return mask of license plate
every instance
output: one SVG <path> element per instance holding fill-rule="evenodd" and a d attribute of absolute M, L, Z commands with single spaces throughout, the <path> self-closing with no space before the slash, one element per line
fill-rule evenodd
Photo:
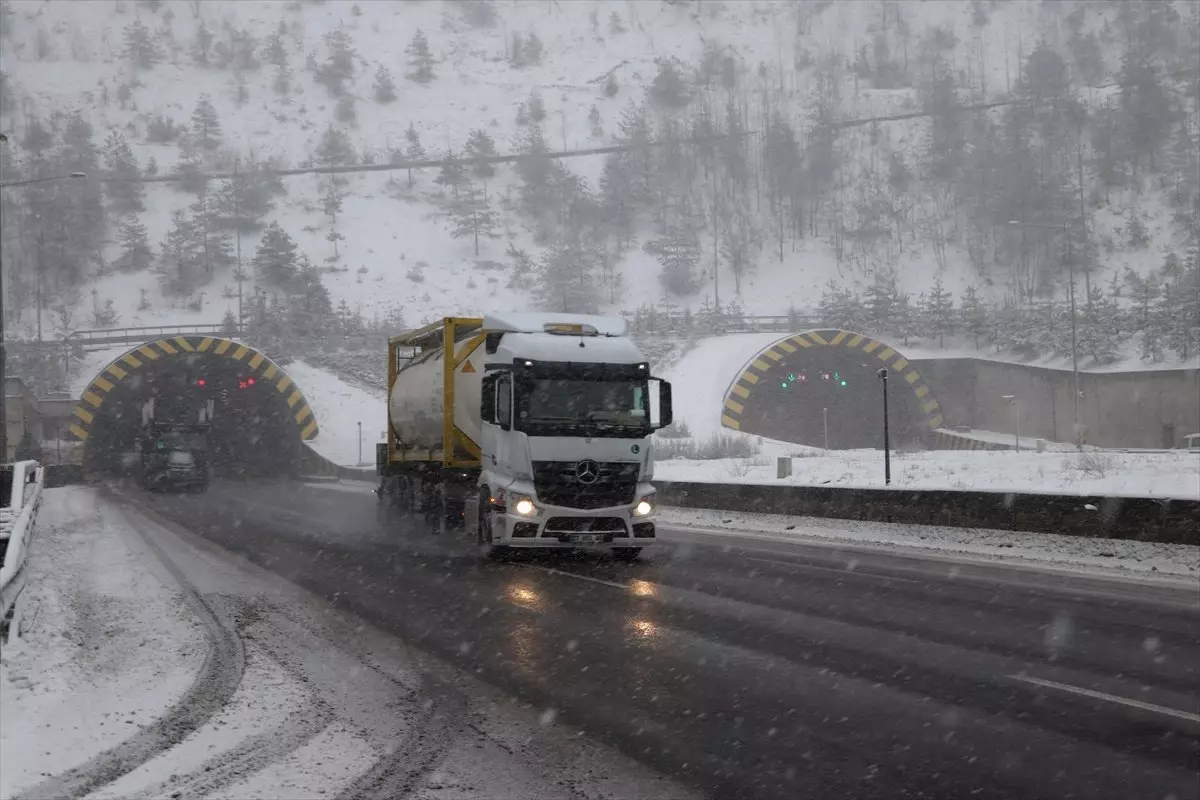
<path fill-rule="evenodd" d="M 604 536 L 596 534 L 573 534 L 568 537 L 568 541 L 574 543 L 602 543 L 604 540 Z"/>

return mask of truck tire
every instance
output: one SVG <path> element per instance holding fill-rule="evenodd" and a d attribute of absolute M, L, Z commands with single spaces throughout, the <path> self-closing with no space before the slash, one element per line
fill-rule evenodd
<path fill-rule="evenodd" d="M 625 562 L 632 562 L 637 560 L 642 552 L 642 548 L 638 547 L 618 547 L 613 549 L 612 553 L 614 558 L 618 561 Z"/>

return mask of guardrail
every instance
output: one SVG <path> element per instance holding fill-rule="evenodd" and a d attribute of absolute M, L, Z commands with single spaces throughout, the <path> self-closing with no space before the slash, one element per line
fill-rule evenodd
<path fill-rule="evenodd" d="M 954 527 L 981 528 L 1090 537 L 1200 545 L 1200 501 L 1194 500 L 1061 495 L 949 490 L 869 489 L 741 484 L 721 484 L 655 481 L 658 500 L 664 506 Z"/>
<path fill-rule="evenodd" d="M 708 313 L 671 312 L 667 313 L 620 312 L 627 321 L 632 334 L 660 333 L 685 333 L 698 336 L 713 336 L 737 333 L 756 333 L 769 332 L 790 333 L 817 328 L 836 327 L 818 315 L 809 313 L 798 313 L 783 315 L 739 315 Z"/>
<path fill-rule="evenodd" d="M 22 461 L 2 468 L 11 475 L 11 490 L 8 504 L 0 509 L 0 639 L 6 639 L 17 600 L 27 581 L 26 564 L 30 541 L 40 506 L 44 484 L 44 470 L 37 461 Z"/>
<path fill-rule="evenodd" d="M 222 322 L 211 324 L 170 325 L 104 329 L 82 330 L 73 332 L 61 340 L 64 345 L 81 347 L 85 349 L 105 347 L 120 344 L 135 344 L 167 336 L 192 335 L 217 335 L 237 337 L 241 335 L 240 331 L 235 330 L 231 332 Z"/>

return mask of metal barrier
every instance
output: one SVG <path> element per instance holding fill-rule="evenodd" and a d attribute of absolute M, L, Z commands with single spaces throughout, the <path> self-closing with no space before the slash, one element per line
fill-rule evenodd
<path fill-rule="evenodd" d="M 184 335 L 208 335 L 236 338 L 242 335 L 238 330 L 231 331 L 222 322 L 212 324 L 170 325 L 75 331 L 61 341 L 68 346 L 79 347 L 85 350 L 100 349 L 123 344 L 138 344 L 164 337 Z"/>
<path fill-rule="evenodd" d="M 22 461 L 2 468 L 11 474 L 11 491 L 8 505 L 0 509 L 0 590 L 0 638 L 7 639 L 17 600 L 27 581 L 28 573 L 26 566 L 30 541 L 40 506 L 44 484 L 44 470 L 37 461 Z"/>

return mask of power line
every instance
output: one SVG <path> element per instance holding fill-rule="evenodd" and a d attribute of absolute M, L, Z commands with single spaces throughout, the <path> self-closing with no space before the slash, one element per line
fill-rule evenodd
<path fill-rule="evenodd" d="M 693 145 L 719 142 L 757 134 L 755 130 L 736 134 L 718 134 L 679 140 L 651 142 L 634 145 L 616 145 L 583 149 L 554 151 L 532 154 L 511 154 L 466 158 L 430 159 L 415 161 L 390 162 L 386 164 L 364 164 L 284 169 L 263 169 L 249 172 L 190 174 L 173 173 L 161 176 L 143 176 L 135 178 L 105 174 L 96 175 L 94 179 L 106 183 L 177 183 L 189 180 L 229 180 L 256 175 L 285 177 L 305 175 L 325 175 L 399 171 L 453 165 L 465 167 L 488 164 L 510 163 L 530 159 L 557 159 L 625 152 L 676 145 Z M 14 187 L 26 184 L 31 181 L 0 182 L 0 188 Z"/>

